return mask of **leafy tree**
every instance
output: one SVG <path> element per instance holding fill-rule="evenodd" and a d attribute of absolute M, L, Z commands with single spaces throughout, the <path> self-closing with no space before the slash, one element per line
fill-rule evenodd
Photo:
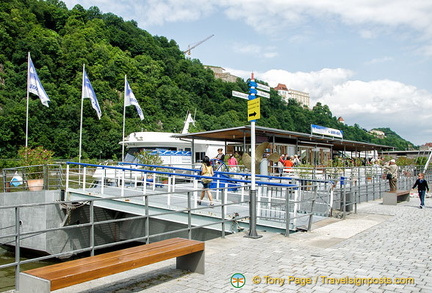
<path fill-rule="evenodd" d="M 126 133 L 144 130 L 151 131 L 181 131 L 187 110 L 196 113 L 196 124 L 192 129 L 200 131 L 234 127 L 247 124 L 247 102 L 232 97 L 231 91 L 249 92 L 247 81 L 239 79 L 235 82 L 226 82 L 214 78 L 213 72 L 196 59 L 186 59 L 175 41 L 162 36 L 155 36 L 137 27 L 136 21 L 126 21 L 112 13 L 102 13 L 96 6 L 86 10 L 79 4 L 69 10 L 64 3 L 58 0 L 8 0 L 0 2 L 0 124 L 0 153 L 2 158 L 13 158 L 17 156 L 17 151 L 25 142 L 27 52 L 30 52 L 40 79 L 51 100 L 49 108 L 42 105 L 37 97 L 30 93 L 29 108 L 29 147 L 42 146 L 52 151 L 60 158 L 76 158 L 78 154 L 81 107 L 82 70 L 84 64 L 102 110 L 102 118 L 98 119 L 88 99 L 83 100 L 83 139 L 82 144 L 83 158 L 117 158 L 122 151 L 118 142 L 122 140 L 123 100 L 125 74 L 143 110 L 146 119 L 140 121 L 133 107 L 126 107 Z M 310 132 L 310 124 L 318 124 L 343 130 L 345 139 L 391 145 L 399 149 L 414 148 L 412 144 L 404 140 L 389 129 L 384 129 L 387 138 L 379 139 L 369 134 L 358 125 L 350 126 L 340 124 L 332 114 L 328 106 L 318 103 L 309 111 L 294 100 L 284 101 L 272 88 L 269 99 L 261 99 L 261 119 L 257 120 L 258 125 L 308 133 Z"/>

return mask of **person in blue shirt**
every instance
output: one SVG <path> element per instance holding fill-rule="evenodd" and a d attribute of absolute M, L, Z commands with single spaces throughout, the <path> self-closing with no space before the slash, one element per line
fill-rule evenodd
<path fill-rule="evenodd" d="M 426 191 L 429 192 L 429 189 L 427 181 L 424 178 L 424 173 L 419 173 L 418 176 L 418 178 L 415 183 L 412 189 L 414 189 L 417 187 L 420 200 L 420 206 L 421 210 L 424 206 L 424 202 L 425 196 Z"/>

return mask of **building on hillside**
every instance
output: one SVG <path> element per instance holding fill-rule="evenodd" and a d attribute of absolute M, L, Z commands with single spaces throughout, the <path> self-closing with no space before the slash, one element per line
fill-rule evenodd
<path fill-rule="evenodd" d="M 231 74 L 228 72 L 226 72 L 224 68 L 216 66 L 211 66 L 207 65 L 203 67 L 213 70 L 214 75 L 216 79 L 217 78 L 227 82 L 236 82 L 239 77 L 236 76 Z"/>
<path fill-rule="evenodd" d="M 310 106 L 310 97 L 308 93 L 307 93 L 292 89 L 288 89 L 286 85 L 280 83 L 274 88 L 283 99 L 284 99 L 287 103 L 289 99 L 293 99 L 297 101 L 302 105 L 307 107 L 308 109 Z"/>
<path fill-rule="evenodd" d="M 385 133 L 382 131 L 374 129 L 373 129 L 368 132 L 378 138 L 382 139 L 386 137 Z"/>
<path fill-rule="evenodd" d="M 340 116 L 337 120 L 339 120 L 337 121 L 343 124 L 345 124 L 345 123 L 344 119 Z"/>

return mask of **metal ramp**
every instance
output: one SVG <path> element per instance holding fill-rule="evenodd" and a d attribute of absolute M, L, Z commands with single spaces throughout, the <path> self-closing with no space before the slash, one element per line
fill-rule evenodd
<path fill-rule="evenodd" d="M 239 219 L 235 228 L 232 224 L 225 226 L 225 233 L 234 233 L 249 228 L 249 213 L 248 194 L 241 202 L 241 197 L 240 192 L 232 192 L 225 194 L 220 194 L 226 199 L 218 198 L 213 190 L 216 199 L 214 207 L 210 207 L 206 201 L 203 201 L 202 205 L 197 205 L 197 199 L 201 190 L 196 188 L 194 191 L 192 184 L 178 184 L 175 192 L 168 192 L 163 188 L 157 188 L 146 195 L 142 194 L 142 188 L 128 187 L 121 191 L 116 187 L 109 187 L 105 186 L 102 195 L 100 187 L 88 188 L 84 190 L 80 189 L 68 189 L 68 196 L 67 200 L 76 201 L 80 201 L 95 200 L 94 205 L 101 208 L 119 211 L 134 215 L 148 215 L 157 219 L 180 224 L 188 224 L 190 220 L 193 226 L 206 226 L 210 229 L 221 230 L 221 225 L 211 225 L 219 222 L 224 219 L 226 220 Z M 257 220 L 257 229 L 279 233 L 284 233 L 286 230 L 286 223 L 284 219 L 269 218 L 264 218 Z M 299 227 L 307 227 L 309 218 L 294 219 L 290 225 L 290 230 L 295 230 Z M 323 217 L 314 216 L 314 221 L 320 221 Z M 146 199 L 147 198 L 148 205 L 146 208 Z M 293 217 L 292 212 L 289 217 Z"/>

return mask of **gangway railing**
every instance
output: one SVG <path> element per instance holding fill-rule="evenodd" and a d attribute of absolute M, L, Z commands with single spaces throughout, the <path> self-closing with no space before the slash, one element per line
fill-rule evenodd
<path fill-rule="evenodd" d="M 19 291 L 19 274 L 21 267 L 27 264 L 56 258 L 60 258 L 83 253 L 93 255 L 96 250 L 112 247 L 116 245 L 123 245 L 138 241 L 148 243 L 152 240 L 173 235 L 182 235 L 190 239 L 196 237 L 194 231 L 216 225 L 220 225 L 221 237 L 224 237 L 229 225 L 233 228 L 247 225 L 248 216 L 226 213 L 231 206 L 237 205 L 248 207 L 249 199 L 246 195 L 243 202 L 239 197 L 233 202 L 228 200 L 228 191 L 231 187 L 225 187 L 215 188 L 223 194 L 213 208 L 208 206 L 195 206 L 196 200 L 194 193 L 201 190 L 192 188 L 188 191 L 176 190 L 176 194 L 182 194 L 183 201 L 181 205 L 177 204 L 174 209 L 155 212 L 151 210 L 152 202 L 159 199 L 161 195 L 173 196 L 173 192 L 144 193 L 142 188 L 138 194 L 126 193 L 125 176 L 121 175 L 122 181 L 120 185 L 124 192 L 117 192 L 117 196 L 102 197 L 104 196 L 93 197 L 87 196 L 95 190 L 90 176 L 94 172 L 88 172 L 90 168 L 100 167 L 96 165 L 72 163 L 66 165 L 66 183 L 65 198 L 69 197 L 67 193 L 76 192 L 80 186 L 82 195 L 87 194 L 86 199 L 61 200 L 53 202 L 43 202 L 39 203 L 6 205 L 0 207 L 0 214 L 8 214 L 8 221 L 0 224 L 0 244 L 15 246 L 15 261 L 11 263 L 0 265 L 0 269 L 15 267 L 15 286 Z M 258 181 L 258 184 L 264 188 L 272 189 L 269 197 L 262 193 L 260 203 L 264 210 L 270 211 L 274 214 L 279 213 L 276 219 L 286 228 L 285 235 L 288 236 L 292 227 L 290 222 L 305 217 L 312 221 L 312 213 L 306 215 L 292 216 L 289 211 L 296 210 L 294 206 L 299 204 L 298 198 L 294 201 L 290 195 L 300 192 L 301 188 L 295 185 L 276 182 L 270 182 Z M 21 251 L 24 244 L 33 238 L 43 235 L 48 239 L 55 234 L 67 234 L 77 230 L 81 231 L 79 235 L 85 235 L 83 239 L 88 239 L 88 245 L 77 249 L 69 249 L 46 256 L 36 257 L 26 260 L 21 259 Z M 142 235 L 125 239 L 121 239 L 108 243 L 98 243 L 96 237 L 98 229 L 106 225 L 120 225 L 131 221 L 144 221 L 144 230 Z M 98 220 L 95 209 L 101 202 L 124 202 L 126 196 L 131 203 L 135 200 L 141 203 L 143 213 L 117 219 Z M 62 225 L 55 224 L 42 228 L 29 228 L 30 221 L 24 221 L 23 215 L 37 214 L 30 211 L 40 208 L 47 210 L 50 205 L 55 210 L 65 210 L 65 218 Z M 171 215 L 185 215 L 187 219 L 185 228 L 177 228 L 159 233 L 150 234 L 150 226 L 153 219 Z M 78 203 L 89 210 L 88 222 L 69 222 L 71 207 Z M 219 216 L 212 215 L 213 221 L 201 224 L 197 223 L 194 219 L 194 215 L 205 210 L 220 210 Z M 182 174 L 196 182 L 204 177 L 190 174 Z M 247 180 L 237 179 L 236 182 L 243 181 L 242 189 L 249 188 Z M 115 186 L 105 186 L 102 182 L 99 191 L 103 188 L 108 191 Z M 123 172 L 139 172 L 135 169 L 122 168 Z M 272 216 L 269 212 L 266 216 L 260 215 L 264 220 L 269 220 Z M 70 166 L 78 164 L 81 168 L 70 168 Z M 218 181 L 218 176 L 212 178 Z M 145 170 L 139 170 L 146 174 Z M 281 217 L 284 211 L 285 217 Z M 308 225 L 310 230 L 310 221 Z"/>
<path fill-rule="evenodd" d="M 294 167 L 289 173 L 273 176 L 256 175 L 258 187 L 264 184 L 276 182 L 303 186 L 310 185 L 316 185 L 316 198 L 313 213 L 319 216 L 331 216 L 335 211 L 342 211 L 344 218 L 347 212 L 357 211 L 357 204 L 381 198 L 383 193 L 388 189 L 388 182 L 385 178 L 382 166 L 375 165 L 362 167 L 328 167 L 312 168 Z M 154 191 L 159 187 L 165 187 L 170 191 L 176 191 L 178 181 L 184 181 L 193 182 L 195 188 L 199 187 L 200 169 L 180 168 L 176 167 L 126 163 L 121 166 L 132 166 L 128 174 L 135 174 L 135 178 L 125 176 L 125 182 L 133 182 L 134 185 L 143 184 L 144 192 Z M 250 173 L 236 173 L 215 171 L 215 177 L 222 177 L 215 181 L 214 187 L 224 187 L 230 184 L 239 185 L 242 200 L 248 197 L 248 185 L 251 177 Z M 416 165 L 399 167 L 398 189 L 410 189 L 419 170 Z M 298 195 L 293 197 L 312 199 L 311 187 L 305 189 Z M 299 213 L 305 213 L 310 211 L 309 206 L 302 204 Z M 120 176 L 111 173 L 110 177 L 107 173 L 106 178 L 114 178 L 121 183 Z M 148 176 L 136 175 L 136 169 L 145 170 L 139 172 L 147 172 Z M 219 200 L 222 195 L 221 190 L 215 189 L 216 197 Z M 265 198 L 268 194 L 258 191 L 258 195 Z M 167 177 L 166 183 L 157 180 L 162 177 Z M 110 166 L 105 168 L 119 168 Z M 157 170 L 166 170 L 166 172 Z"/>
<path fill-rule="evenodd" d="M 223 197 L 226 202 L 229 197 L 234 202 L 244 202 L 249 200 L 250 174 L 240 173 L 233 174 L 228 172 L 215 172 L 214 177 L 203 176 L 199 175 L 200 169 L 194 169 L 166 167 L 158 168 L 161 166 L 140 164 L 122 164 L 118 166 L 102 166 L 80 163 L 68 162 L 68 165 L 77 165 L 81 166 L 82 173 L 73 176 L 81 181 L 74 181 L 75 186 L 85 192 L 92 191 L 100 194 L 111 193 L 115 190 L 122 196 L 133 191 L 145 194 L 152 192 L 159 192 L 157 186 L 166 187 L 168 192 L 165 198 L 165 206 L 169 207 L 175 199 L 175 194 L 185 188 L 192 190 L 194 199 L 192 203 L 194 208 L 198 208 L 199 195 L 201 191 L 199 183 L 202 178 L 212 179 L 212 189 L 216 194 L 215 198 L 219 202 Z M 262 219 L 273 225 L 286 224 L 288 217 L 293 221 L 287 221 L 290 226 L 285 235 L 289 235 L 289 230 L 297 230 L 297 223 L 306 223 L 310 220 L 302 221 L 298 218 L 307 218 L 314 214 L 311 202 L 315 201 L 315 196 L 319 193 L 314 191 L 319 189 L 319 185 L 325 185 L 326 181 L 318 180 L 308 181 L 308 188 L 301 188 L 297 179 L 291 178 L 283 178 L 276 176 L 259 176 L 257 182 L 258 190 L 258 219 Z M 96 168 L 100 168 L 97 176 L 97 182 L 90 184 L 90 180 L 86 179 L 88 174 L 95 174 L 87 172 L 87 168 Z M 161 176 L 171 178 L 165 186 L 159 183 L 155 179 Z M 176 184 L 177 181 L 190 183 L 190 185 Z M 156 169 L 171 169 L 170 172 L 159 171 Z M 68 180 L 67 191 L 72 181 Z M 68 170 L 66 177 L 71 178 Z M 330 208 L 326 204 L 327 213 Z M 116 184 L 111 184 L 112 179 Z M 309 227 L 309 223 L 303 225 Z M 148 178 L 152 179 L 148 183 Z M 328 198 L 328 190 L 326 195 Z"/>
<path fill-rule="evenodd" d="M 151 202 L 160 194 L 132 195 L 127 196 L 131 201 L 135 198 L 143 199 L 143 214 L 130 216 L 118 219 L 102 220 L 97 219 L 95 209 L 98 203 L 125 199 L 121 196 L 114 196 L 107 198 L 87 198 L 80 202 L 89 209 L 89 217 L 88 222 L 68 223 L 67 219 L 71 215 L 67 213 L 62 226 L 55 223 L 50 227 L 33 229 L 27 225 L 27 221 L 24 221 L 23 215 L 33 210 L 47 210 L 49 206 L 53 210 L 71 210 L 67 208 L 77 204 L 76 200 L 70 201 L 66 200 L 51 202 L 0 206 L 0 213 L 9 215 L 9 221 L 0 228 L 0 244 L 15 247 L 15 261 L 11 263 L 0 265 L 0 270 L 10 267 L 15 267 L 15 286 L 18 290 L 20 267 L 30 263 L 36 263 L 55 258 L 62 258 L 84 253 L 94 254 L 96 250 L 109 248 L 114 246 L 140 242 L 148 243 L 152 240 L 173 235 L 195 239 L 194 231 L 211 226 L 217 225 L 221 226 L 221 237 L 225 237 L 227 223 L 234 227 L 246 217 L 217 218 L 203 224 L 198 224 L 193 219 L 193 214 L 208 207 L 192 208 L 192 192 L 185 193 L 186 204 L 174 210 L 166 210 L 162 212 L 150 212 Z M 66 250 L 46 256 L 36 257 L 26 260 L 21 260 L 21 253 L 23 245 L 32 238 L 44 235 L 48 240 L 50 236 L 54 238 L 60 232 L 67 234 L 78 230 L 83 240 L 88 239 L 88 246 L 77 249 Z M 110 225 L 120 226 L 135 221 L 144 221 L 144 230 L 142 235 L 107 243 L 100 244 L 96 239 L 96 231 L 100 232 L 103 226 Z M 184 228 L 179 228 L 159 233 L 150 234 L 150 223 L 156 218 L 171 214 L 184 214 L 188 219 Z M 225 210 L 230 204 L 223 201 L 214 208 Z M 69 245 L 65 243 L 64 247 L 75 247 L 75 245 Z"/>

